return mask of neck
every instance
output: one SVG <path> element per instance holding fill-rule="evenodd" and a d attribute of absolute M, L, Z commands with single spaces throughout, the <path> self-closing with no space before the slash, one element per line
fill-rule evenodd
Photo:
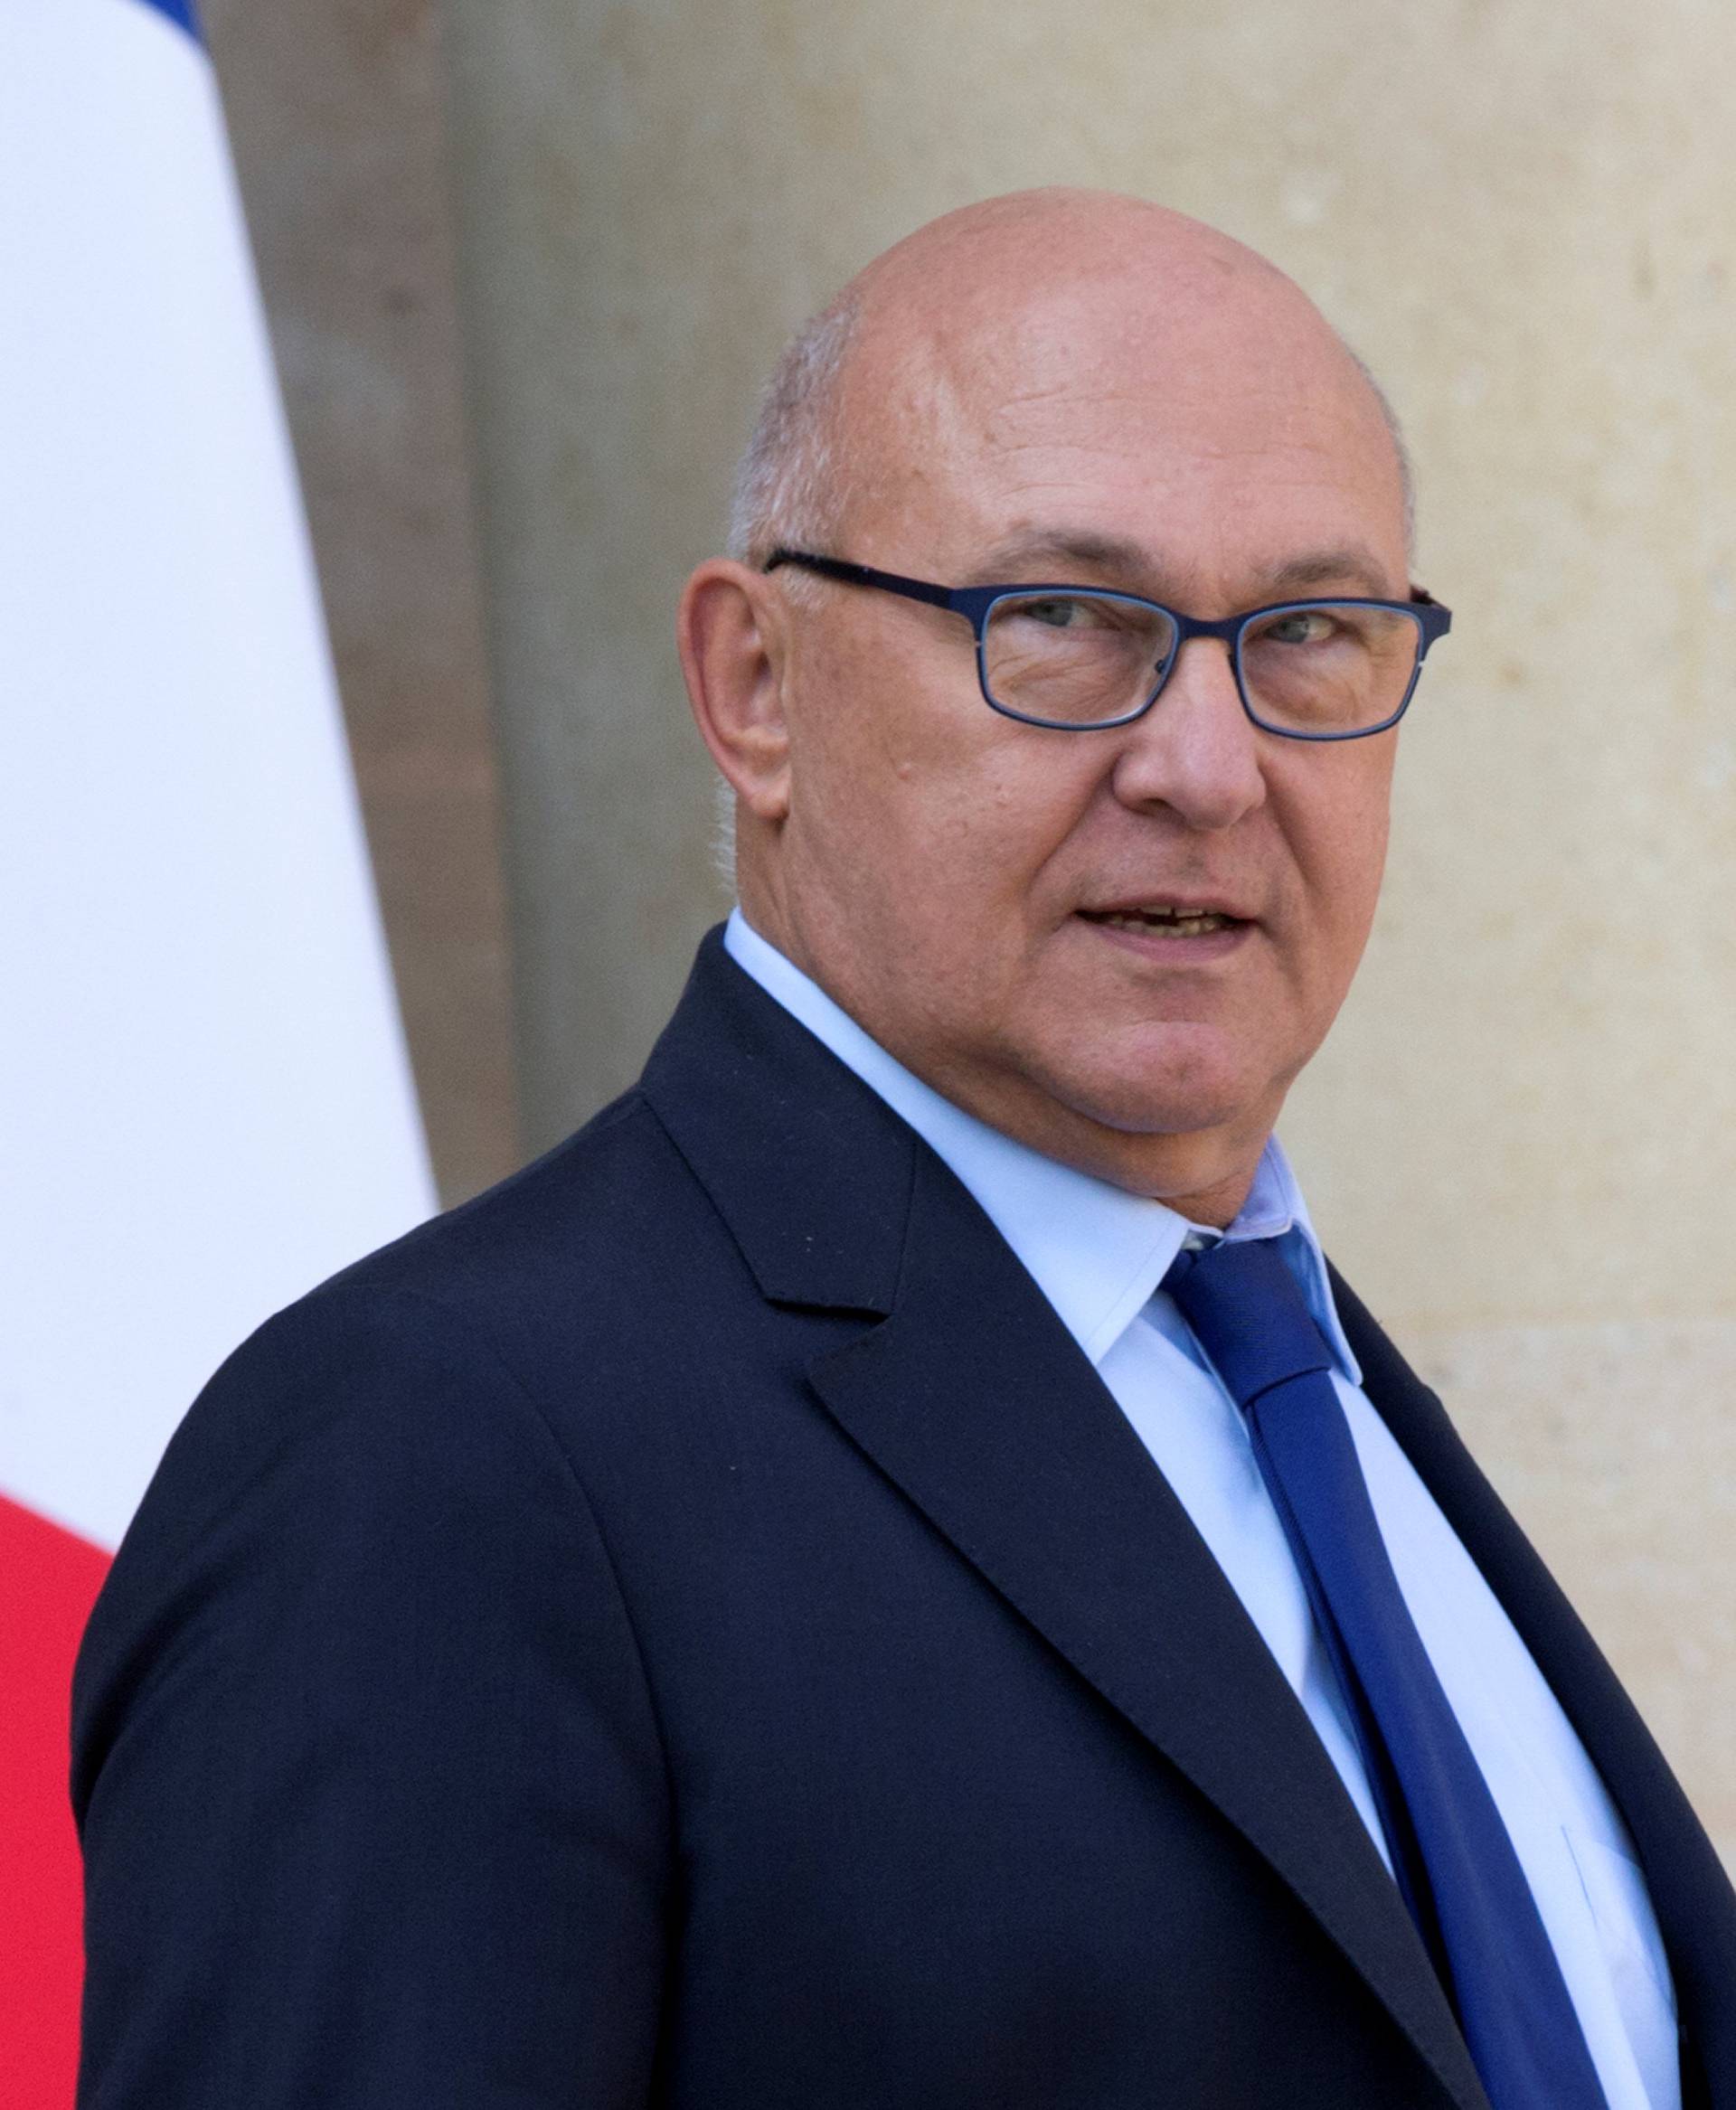
<path fill-rule="evenodd" d="M 1228 1228 L 1246 1202 L 1270 1132 L 1270 1122 L 1261 1119 L 1244 1126 L 1175 1132 L 1131 1131 L 1111 1126 L 1040 1091 L 1028 1079 L 935 1072 L 910 1053 L 888 1050 L 943 1097 L 987 1126 L 1039 1153 L 1127 1192 L 1159 1201 L 1193 1222 L 1217 1229 Z"/>

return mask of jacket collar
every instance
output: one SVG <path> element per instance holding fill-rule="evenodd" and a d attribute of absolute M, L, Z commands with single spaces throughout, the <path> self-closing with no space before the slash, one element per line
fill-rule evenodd
<path fill-rule="evenodd" d="M 728 958 L 720 926 L 703 939 L 684 994 L 647 1062 L 640 1088 L 728 1227 L 764 1295 L 772 1302 L 885 1314 L 892 1311 L 902 1252 L 918 1139 L 888 1107 Z"/>

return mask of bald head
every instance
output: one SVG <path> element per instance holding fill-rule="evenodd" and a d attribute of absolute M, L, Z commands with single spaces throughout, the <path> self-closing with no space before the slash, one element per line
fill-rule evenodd
<path fill-rule="evenodd" d="M 873 261 L 797 335 L 774 371 L 735 484 L 730 548 L 742 562 L 761 563 L 776 545 L 830 546 L 844 537 L 854 504 L 884 499 L 947 424 L 955 437 L 981 403 L 1018 395 L 1025 374 L 1133 358 L 1188 385 L 1190 366 L 1207 360 L 1219 383 L 1260 391 L 1300 367 L 1363 398 L 1392 460 L 1409 535 L 1410 475 L 1394 416 L 1373 378 L 1297 287 L 1256 252 L 1198 221 L 1142 200 L 1092 191 L 1053 189 L 1012 194 L 965 208 L 929 223 Z"/>

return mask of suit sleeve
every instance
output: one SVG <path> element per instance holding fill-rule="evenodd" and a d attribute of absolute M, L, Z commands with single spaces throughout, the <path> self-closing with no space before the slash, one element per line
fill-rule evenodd
<path fill-rule="evenodd" d="M 75 1681 L 73 1791 L 86 1856 L 88 1963 L 80 2110 L 626 2110 L 647 2100 L 665 1964 L 670 1798 L 656 1724 L 628 1614 L 583 1489 L 532 1400 L 468 1324 L 420 1295 L 333 1287 L 273 1322 L 222 1370 L 184 1423 L 117 1560 L 87 1634 Z"/>

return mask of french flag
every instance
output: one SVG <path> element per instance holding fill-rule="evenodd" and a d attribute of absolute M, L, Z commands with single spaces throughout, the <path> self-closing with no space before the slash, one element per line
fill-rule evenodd
<path fill-rule="evenodd" d="M 0 2076 L 7 2110 L 66 2110 L 72 2100 L 80 1955 L 78 1863 L 66 1794 L 69 1675 L 83 1617 L 173 1427 L 216 1362 L 272 1310 L 429 1211 L 432 1196 L 276 383 L 212 74 L 188 0 L 0 0 Z"/>

